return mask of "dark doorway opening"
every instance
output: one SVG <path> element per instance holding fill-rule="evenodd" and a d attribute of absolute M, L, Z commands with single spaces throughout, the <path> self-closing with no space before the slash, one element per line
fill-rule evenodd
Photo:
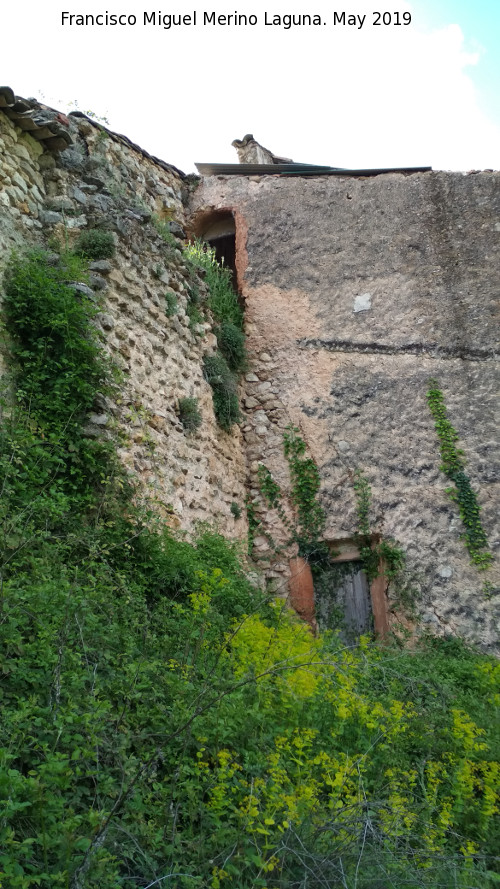
<path fill-rule="evenodd" d="M 231 271 L 233 287 L 237 291 L 236 258 L 236 234 L 235 221 L 232 213 L 225 211 L 213 211 L 215 212 L 203 220 L 203 226 L 199 232 L 199 235 L 203 241 L 207 242 L 215 252 L 216 259 L 228 269 Z"/>

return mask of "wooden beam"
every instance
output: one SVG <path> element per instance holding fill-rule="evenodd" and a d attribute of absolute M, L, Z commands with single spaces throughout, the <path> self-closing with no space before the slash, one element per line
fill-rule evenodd
<path fill-rule="evenodd" d="M 382 560 L 379 564 L 379 572 L 377 577 L 371 582 L 370 589 L 374 622 L 374 628 L 376 635 L 382 638 L 389 632 L 389 628 L 387 602 L 386 594 L 388 586 L 388 581 L 385 572 L 386 565 Z"/>
<path fill-rule="evenodd" d="M 361 557 L 360 554 L 359 549 L 355 549 L 343 552 L 336 556 L 330 559 L 331 562 L 336 563 L 344 562 L 349 561 L 359 561 Z"/>

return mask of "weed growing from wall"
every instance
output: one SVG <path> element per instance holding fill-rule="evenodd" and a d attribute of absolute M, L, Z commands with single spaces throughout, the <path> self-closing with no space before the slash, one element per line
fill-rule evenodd
<path fill-rule="evenodd" d="M 188 432 L 194 432 L 202 425 L 202 417 L 199 410 L 198 399 L 190 397 L 184 397 L 179 399 L 178 406 L 179 418 L 184 428 Z"/>
<path fill-rule="evenodd" d="M 205 359 L 204 366 L 205 377 L 213 389 L 214 409 L 217 421 L 224 430 L 229 431 L 232 425 L 240 421 L 240 415 L 236 393 L 238 375 L 244 370 L 246 363 L 245 337 L 243 327 L 243 313 L 232 285 L 232 278 L 230 270 L 219 264 L 215 255 L 215 251 L 200 241 L 193 241 L 185 250 L 185 256 L 189 267 L 194 271 L 201 270 L 208 289 L 207 307 L 210 311 L 215 323 L 214 331 L 217 338 L 218 354 Z M 188 299 L 188 314 L 190 313 Z"/>
<path fill-rule="evenodd" d="M 219 349 L 232 371 L 239 376 L 245 369 L 247 360 L 244 331 L 229 320 L 223 320 L 215 329 Z"/>
<path fill-rule="evenodd" d="M 241 507 L 239 505 L 236 501 L 232 501 L 230 505 L 230 511 L 234 518 L 237 520 L 241 517 L 242 513 Z"/>
<path fill-rule="evenodd" d="M 97 124 L 104 124 L 107 126 L 111 125 L 106 115 L 101 115 L 93 110 L 91 109 L 81 109 L 78 100 L 75 99 L 67 103 L 67 114 L 72 115 L 76 110 L 78 116 L 85 115 Z M 109 132 L 107 135 L 110 136 Z M 41 94 L 43 98 L 43 94 Z"/>
<path fill-rule="evenodd" d="M 283 439 L 284 445 L 284 454 L 288 462 L 291 481 L 291 498 L 296 511 L 299 529 L 297 535 L 298 541 L 314 543 L 318 541 L 323 533 L 326 519 L 324 510 L 318 500 L 320 485 L 320 474 L 316 463 L 313 458 L 305 456 L 306 444 L 299 434 L 298 427 L 288 426 L 284 433 Z"/>
<path fill-rule="evenodd" d="M 82 232 L 78 238 L 75 247 L 76 254 L 91 260 L 100 260 L 112 258 L 115 252 L 115 244 L 112 232 L 100 229 L 90 229 Z"/>
<path fill-rule="evenodd" d="M 178 304 L 177 297 L 170 291 L 165 292 L 165 313 L 167 317 L 173 317 L 177 313 L 178 309 Z"/>
<path fill-rule="evenodd" d="M 440 468 L 453 483 L 454 487 L 446 489 L 450 498 L 458 504 L 460 515 L 465 528 L 463 538 L 470 555 L 471 563 L 477 566 L 479 570 L 486 570 L 492 562 L 493 556 L 488 550 L 488 540 L 480 518 L 480 507 L 468 476 L 465 472 L 464 452 L 457 445 L 459 434 L 448 419 L 443 394 L 436 380 L 431 378 L 427 395 L 428 404 L 435 423 L 435 428 L 439 439 L 442 462 Z"/>
<path fill-rule="evenodd" d="M 189 320 L 189 325 L 192 332 L 197 332 L 199 336 L 201 331 L 197 330 L 198 325 L 202 325 L 205 320 L 202 310 L 200 293 L 196 284 L 192 284 L 188 288 L 188 294 L 186 306 L 186 310 Z"/>
<path fill-rule="evenodd" d="M 353 484 L 356 502 L 357 524 L 357 540 L 364 570 L 370 582 L 379 575 L 380 555 L 378 551 L 378 546 L 372 544 L 370 517 L 372 499 L 371 486 L 360 469 L 355 471 Z"/>
<path fill-rule="evenodd" d="M 161 237 L 168 249 L 173 250 L 179 247 L 178 241 L 177 240 L 170 230 L 168 221 L 163 221 L 154 213 L 151 218 L 151 223 L 157 233 Z"/>
<path fill-rule="evenodd" d="M 216 258 L 215 251 L 202 241 L 193 241 L 185 250 L 185 256 L 192 267 L 202 269 L 204 273 L 204 279 L 209 290 L 208 306 L 216 323 L 220 324 L 225 321 L 231 321 L 238 329 L 243 329 L 243 312 L 239 304 L 237 295 L 233 289 L 231 271 L 219 263 Z"/>
<path fill-rule="evenodd" d="M 212 389 L 214 410 L 217 422 L 222 429 L 229 432 L 234 424 L 239 422 L 241 418 L 237 393 L 237 381 L 223 356 L 217 353 L 211 356 L 205 356 L 203 365 L 205 378 Z"/>

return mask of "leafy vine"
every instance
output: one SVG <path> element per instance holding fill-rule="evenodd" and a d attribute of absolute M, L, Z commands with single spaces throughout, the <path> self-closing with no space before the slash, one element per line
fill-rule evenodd
<path fill-rule="evenodd" d="M 297 427 L 289 425 L 283 435 L 284 452 L 289 468 L 291 483 L 290 501 L 293 509 L 293 517 L 288 516 L 283 504 L 283 492 L 267 467 L 261 464 L 258 471 L 260 491 L 268 507 L 275 510 L 288 534 L 287 545 L 297 544 L 299 555 L 307 559 L 313 567 L 328 561 L 330 554 L 327 544 L 320 539 L 324 531 L 326 516 L 323 508 L 317 499 L 320 486 L 320 477 L 318 468 L 313 458 L 305 456 L 306 444 L 300 435 Z"/>
<path fill-rule="evenodd" d="M 373 541 L 370 523 L 370 514 L 372 498 L 371 486 L 361 470 L 357 469 L 354 474 L 354 488 L 356 500 L 357 524 L 357 535 L 359 549 L 364 571 L 370 581 L 380 575 L 380 566 L 382 562 L 384 575 L 389 581 L 397 579 L 405 567 L 406 560 L 404 551 L 394 542 L 390 540 Z"/>
<path fill-rule="evenodd" d="M 288 463 L 292 485 L 291 498 L 297 515 L 296 540 L 300 549 L 312 544 L 316 546 L 324 530 L 326 518 L 324 510 L 317 498 L 319 493 L 320 485 L 320 477 L 317 465 L 313 458 L 305 457 L 306 445 L 304 441 L 300 436 L 298 428 L 289 425 L 284 433 L 284 453 Z"/>
<path fill-rule="evenodd" d="M 248 554 L 251 555 L 256 534 L 262 524 L 257 514 L 257 502 L 248 495 L 245 498 L 245 503 L 248 525 Z"/>
<path fill-rule="evenodd" d="M 480 507 L 468 476 L 465 472 L 464 452 L 457 445 L 459 438 L 458 433 L 447 417 L 443 393 L 435 379 L 430 379 L 427 397 L 430 410 L 435 422 L 435 428 L 440 442 L 441 464 L 440 468 L 455 486 L 446 489 L 451 499 L 458 504 L 461 519 L 465 527 L 465 531 L 462 536 L 470 555 L 471 563 L 477 566 L 479 570 L 486 570 L 491 564 L 493 556 L 488 550 L 488 540 L 480 518 Z"/>

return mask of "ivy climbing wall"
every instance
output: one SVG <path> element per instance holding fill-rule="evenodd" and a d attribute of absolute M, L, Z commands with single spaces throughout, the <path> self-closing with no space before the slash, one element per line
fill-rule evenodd
<path fill-rule="evenodd" d="M 298 428 L 321 472 L 321 501 L 326 513 L 325 538 L 334 542 L 355 536 L 358 522 L 354 487 L 356 469 L 361 471 L 371 487 L 371 533 L 396 540 L 408 556 L 405 590 L 388 589 L 393 623 L 401 619 L 400 597 L 415 601 L 420 626 L 438 634 L 457 633 L 493 649 L 498 643 L 499 608 L 498 439 L 497 391 L 498 271 L 500 264 L 500 173 L 469 174 L 432 172 L 407 176 L 394 173 L 365 178 L 240 176 L 205 178 L 190 200 L 193 219 L 216 209 L 232 210 L 236 219 L 240 284 L 245 303 L 250 366 L 246 378 L 247 423 L 243 426 L 255 525 L 255 550 L 279 586 L 288 569 L 285 557 L 274 552 L 271 540 L 283 542 L 279 518 L 262 500 L 259 489 L 259 463 L 264 463 L 283 488 L 290 484 L 281 441 L 289 422 Z M 483 566 L 471 563 L 460 506 L 446 490 L 454 485 L 442 469 L 441 445 L 426 395 L 433 378 L 438 385 L 477 505 L 485 537 Z"/>

